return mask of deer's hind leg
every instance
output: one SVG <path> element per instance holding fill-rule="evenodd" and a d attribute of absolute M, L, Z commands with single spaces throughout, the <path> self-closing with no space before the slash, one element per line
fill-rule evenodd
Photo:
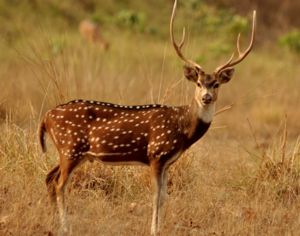
<path fill-rule="evenodd" d="M 58 177 L 56 181 L 54 181 L 55 183 L 55 187 L 57 204 L 61 221 L 63 229 L 66 233 L 67 229 L 66 216 L 65 195 L 65 190 L 67 186 L 67 185 L 71 179 L 75 170 L 80 167 L 83 163 L 87 161 L 87 158 L 84 158 L 80 159 L 72 159 L 74 160 L 66 159 L 61 159 L 60 166 L 60 172 Z"/>
<path fill-rule="evenodd" d="M 60 174 L 60 166 L 58 165 L 50 171 L 47 175 L 46 178 L 46 182 L 48 193 L 48 194 L 52 208 L 53 208 L 54 213 L 56 212 L 57 204 L 56 192 L 55 187 L 55 181 L 56 183 L 58 179 Z"/>

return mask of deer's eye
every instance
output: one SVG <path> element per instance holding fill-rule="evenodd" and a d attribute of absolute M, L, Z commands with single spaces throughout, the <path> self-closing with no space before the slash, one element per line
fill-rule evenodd
<path fill-rule="evenodd" d="M 197 86 L 200 87 L 201 87 L 201 85 L 198 81 L 197 83 Z"/>
<path fill-rule="evenodd" d="M 214 87 L 215 89 L 219 87 L 219 84 L 215 84 Z"/>

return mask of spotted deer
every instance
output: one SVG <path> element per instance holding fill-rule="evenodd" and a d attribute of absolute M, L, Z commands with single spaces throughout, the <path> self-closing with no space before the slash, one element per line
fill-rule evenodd
<path fill-rule="evenodd" d="M 167 173 L 171 165 L 179 159 L 183 152 L 196 142 L 207 132 L 214 117 L 215 106 L 220 86 L 230 81 L 234 72 L 233 66 L 242 61 L 252 49 L 255 37 L 255 10 L 253 16 L 252 38 L 249 47 L 244 53 L 240 53 L 239 36 L 237 41 L 238 59 L 232 62 L 233 54 L 228 62 L 220 66 L 211 74 L 206 74 L 198 64 L 191 60 L 184 57 L 181 50 L 185 40 L 184 30 L 182 40 L 179 46 L 175 43 L 173 32 L 173 25 L 177 2 L 175 0 L 170 25 L 171 40 L 176 52 L 181 59 L 194 67 L 184 66 L 183 69 L 185 77 L 196 85 L 195 95 L 191 103 L 184 106 L 173 107 L 164 105 L 155 104 L 134 106 L 118 105 L 105 102 L 81 100 L 77 100 L 61 105 L 47 112 L 40 122 L 39 129 L 39 141 L 44 152 L 46 151 L 44 139 L 45 131 L 49 134 L 57 149 L 60 157 L 60 163 L 46 176 L 46 182 L 50 198 L 56 206 L 57 203 L 62 224 L 65 225 L 65 218 L 66 212 L 64 198 L 65 189 L 75 170 L 87 161 L 92 162 L 96 160 L 108 165 L 142 165 L 150 167 L 150 173 L 153 190 L 153 214 L 151 230 L 151 235 L 157 235 L 162 225 L 162 211 L 166 196 Z"/>
<path fill-rule="evenodd" d="M 102 35 L 101 37 L 101 32 L 99 28 L 96 24 L 91 21 L 87 20 L 83 20 L 79 25 L 79 31 L 82 36 L 87 40 L 91 42 L 98 43 L 103 50 L 107 50 L 109 46 L 109 43 L 103 40 Z"/>

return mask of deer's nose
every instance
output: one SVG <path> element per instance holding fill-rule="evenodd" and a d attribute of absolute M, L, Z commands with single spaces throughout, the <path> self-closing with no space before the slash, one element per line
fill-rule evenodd
<path fill-rule="evenodd" d="M 202 98 L 202 102 L 205 104 L 210 104 L 212 101 L 212 96 L 208 94 L 205 94 Z"/>

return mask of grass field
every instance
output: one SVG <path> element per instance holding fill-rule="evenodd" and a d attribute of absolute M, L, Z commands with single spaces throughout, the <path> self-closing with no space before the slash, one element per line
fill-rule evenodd
<path fill-rule="evenodd" d="M 55 1 L 27 1 L 20 3 L 16 1 L 1 2 L 0 87 L 0 187 L 0 235 L 59 235 L 60 229 L 58 214 L 53 216 L 47 195 L 45 176 L 58 162 L 58 155 L 51 140 L 47 139 L 48 151 L 44 156 L 37 141 L 37 126 L 45 112 L 61 103 L 78 98 L 103 101 L 119 104 L 139 104 L 160 103 L 177 106 L 188 103 L 193 96 L 194 85 L 187 82 L 182 73 L 183 62 L 179 59 L 171 45 L 168 33 L 169 22 L 173 1 L 168 1 L 165 6 L 161 1 L 124 1 L 125 3 L 97 1 L 65 1 L 63 5 Z M 168 195 L 165 207 L 163 235 L 300 235 L 299 166 L 300 95 L 298 91 L 300 86 L 299 54 L 280 47 L 276 43 L 260 36 L 259 41 L 245 60 L 237 66 L 232 80 L 221 88 L 217 104 L 217 111 L 232 103 L 254 88 L 252 92 L 241 99 L 229 110 L 216 116 L 211 127 L 205 136 L 184 154 L 178 162 L 173 165 L 168 177 Z M 67 191 L 67 213 L 70 231 L 67 235 L 149 235 L 152 215 L 152 198 L 148 167 L 111 167 L 98 164 L 86 164 L 76 171 Z M 227 20 L 212 30 L 192 15 L 198 12 L 179 2 L 178 14 L 174 26 L 176 41 L 180 40 L 183 25 L 188 33 L 184 54 L 198 62 L 207 73 L 211 73 L 218 66 L 228 60 L 235 48 L 236 31 L 225 31 Z M 103 32 L 103 37 L 110 42 L 109 50 L 104 52 L 95 44 L 85 41 L 79 34 L 77 28 L 79 21 L 85 18 L 96 19 Z M 140 24 L 129 27 L 118 22 L 119 12 L 125 9 L 144 13 L 147 17 L 144 23 L 141 16 Z M 198 6 L 206 14 L 216 14 L 216 9 L 203 3 Z M 242 49 L 246 48 L 250 38 L 248 29 L 242 35 Z M 246 23 L 251 25 L 251 8 Z"/>

